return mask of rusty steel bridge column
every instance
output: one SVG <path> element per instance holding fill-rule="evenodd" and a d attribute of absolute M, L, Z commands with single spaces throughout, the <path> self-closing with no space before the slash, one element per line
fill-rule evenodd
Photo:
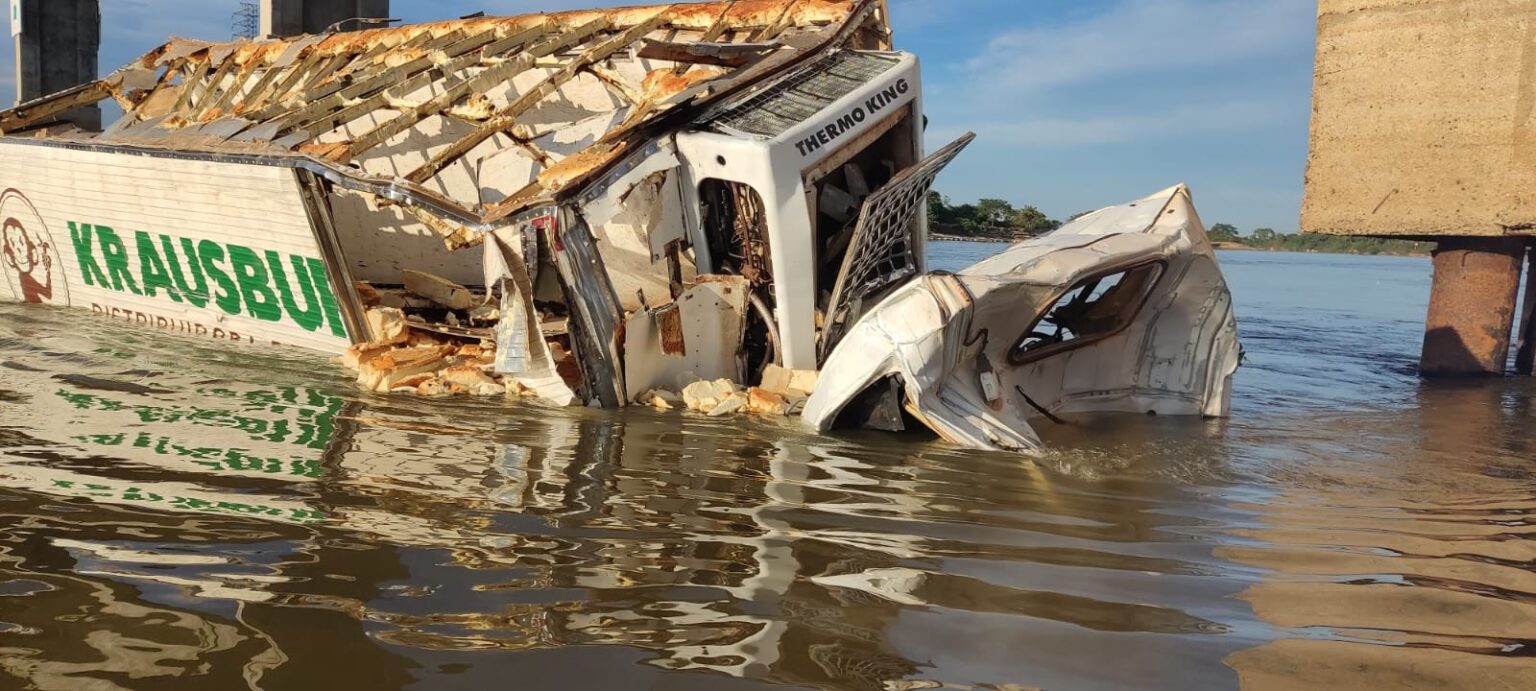
<path fill-rule="evenodd" d="M 1485 375 L 1502 376 L 1506 370 L 1522 265 L 1525 258 L 1525 242 L 1518 238 L 1467 238 L 1442 238 L 1433 254 L 1434 271 L 1432 292 L 1426 321 L 1420 371 L 1424 377 L 1448 377 Z"/>
<path fill-rule="evenodd" d="M 1518 350 L 1516 360 L 1516 373 L 1523 375 L 1530 375 L 1536 372 L 1536 240 L 1527 245 L 1526 281 L 1521 318 L 1519 324 Z"/>

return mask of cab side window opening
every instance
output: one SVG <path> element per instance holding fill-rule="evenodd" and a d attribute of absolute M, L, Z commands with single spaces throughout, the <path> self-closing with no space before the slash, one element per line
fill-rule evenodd
<path fill-rule="evenodd" d="M 1149 296 L 1165 268 L 1163 262 L 1153 262 L 1080 280 L 1056 299 L 1024 333 L 1011 351 L 1009 358 L 1013 364 L 1022 364 L 1091 343 L 1113 335 L 1130 325 Z"/>

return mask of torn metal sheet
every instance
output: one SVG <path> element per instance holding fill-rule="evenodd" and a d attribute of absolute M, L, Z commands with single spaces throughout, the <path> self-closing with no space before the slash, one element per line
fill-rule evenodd
<path fill-rule="evenodd" d="M 1032 424 L 1074 415 L 1110 412 L 1221 417 L 1229 413 L 1232 376 L 1241 360 L 1231 297 L 1186 187 L 1180 185 L 1125 205 L 1103 209 L 954 274 L 929 274 L 900 288 L 857 321 L 829 357 L 802 419 L 822 432 L 833 427 L 848 404 L 872 386 L 894 379 L 902 386 L 908 411 L 949 441 L 973 447 L 1029 452 L 1041 446 Z"/>
<path fill-rule="evenodd" d="M 677 391 L 694 379 L 743 381 L 739 360 L 741 337 L 746 322 L 748 283 L 740 276 L 706 276 L 682 293 L 678 299 L 658 308 L 636 312 L 626 321 L 625 378 L 627 400 L 634 401 L 646 392 L 659 389 Z"/>
<path fill-rule="evenodd" d="M 517 233 L 502 231 L 492 235 L 485 244 L 487 273 L 495 272 L 500 291 L 500 317 L 496 329 L 496 353 L 495 370 L 513 377 L 545 399 L 562 406 L 577 402 L 576 394 L 558 373 L 558 367 L 540 328 L 540 319 L 533 300 L 534 291 L 527 267 L 522 258 L 527 252 L 518 249 L 524 239 Z"/>

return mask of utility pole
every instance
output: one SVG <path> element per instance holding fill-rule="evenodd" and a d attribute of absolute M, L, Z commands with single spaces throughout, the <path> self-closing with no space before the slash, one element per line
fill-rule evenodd
<path fill-rule="evenodd" d="M 16 48 L 16 56 L 18 103 L 26 103 L 97 79 L 97 62 L 100 43 L 100 19 L 99 0 L 8 0 L 11 32 Z M 90 130 L 100 130 L 102 113 L 93 105 L 65 113 L 60 119 Z"/>
<path fill-rule="evenodd" d="M 258 3 L 254 0 L 247 0 L 240 3 L 239 8 L 232 14 L 231 30 L 232 38 L 250 40 L 255 39 L 260 33 L 260 12 Z"/>

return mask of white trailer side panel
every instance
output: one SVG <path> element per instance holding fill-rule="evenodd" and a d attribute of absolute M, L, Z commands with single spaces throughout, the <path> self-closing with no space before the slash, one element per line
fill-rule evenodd
<path fill-rule="evenodd" d="M 136 328 L 175 331 L 232 342 L 288 344 L 329 352 L 343 351 L 350 343 L 340 307 L 292 168 L 26 144 L 0 138 L 0 223 L 4 223 L 4 252 L 0 256 L 0 299 L 85 308 Z"/>

